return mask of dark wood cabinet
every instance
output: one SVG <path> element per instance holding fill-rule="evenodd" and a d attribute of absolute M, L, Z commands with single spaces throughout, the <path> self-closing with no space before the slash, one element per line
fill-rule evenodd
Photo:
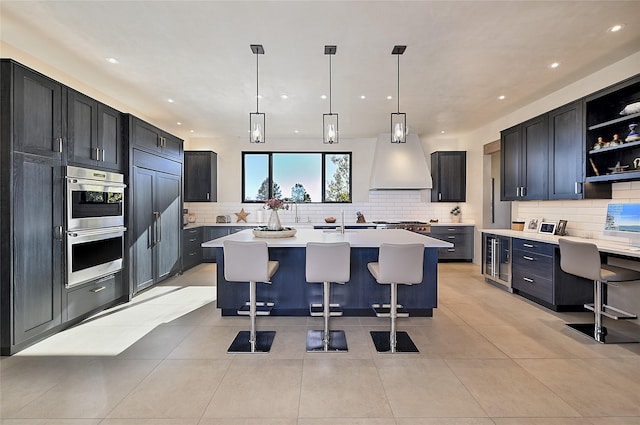
<path fill-rule="evenodd" d="M 74 165 L 108 169 L 115 171 L 123 171 L 123 149 L 120 112 L 89 97 L 69 88 L 67 99 L 68 105 L 67 109 L 68 123 L 68 163 Z"/>
<path fill-rule="evenodd" d="M 429 236 L 441 240 L 452 243 L 454 246 L 450 248 L 438 248 L 438 260 L 465 261 L 472 261 L 474 256 L 474 226 L 462 225 L 456 225 L 454 226 L 431 226 Z"/>
<path fill-rule="evenodd" d="M 67 292 L 66 308 L 67 320 L 71 321 L 100 309 L 123 296 L 122 273 L 119 272 L 114 274 L 106 276 L 89 283 L 73 289 Z"/>
<path fill-rule="evenodd" d="M 593 303 L 593 282 L 563 272 L 560 267 L 560 258 L 558 245 L 525 239 L 513 238 L 512 243 L 512 286 L 514 293 L 518 294 L 554 310 L 573 310 L 582 311 L 584 303 Z"/>
<path fill-rule="evenodd" d="M 604 184 L 620 181 L 640 180 L 640 161 L 635 160 L 640 157 L 640 140 L 625 142 L 630 132 L 630 124 L 637 124 L 640 119 L 640 112 L 632 113 L 624 115 L 620 114 L 627 105 L 640 101 L 640 73 L 638 75 L 595 93 L 585 98 L 586 120 L 586 148 L 587 152 L 586 175 L 586 181 L 591 183 Z M 605 143 L 598 146 L 599 137 Z M 612 143 L 616 134 L 619 142 Z M 619 163 L 620 169 L 614 169 Z"/>
<path fill-rule="evenodd" d="M 185 271 L 192 267 L 201 263 L 203 256 L 203 249 L 201 245 L 203 241 L 203 232 L 204 228 L 200 227 L 196 227 L 192 228 L 187 228 L 182 230 L 183 250 L 183 259 L 182 270 Z"/>
<path fill-rule="evenodd" d="M 3 76 L 8 77 L 7 84 L 13 94 L 13 103 L 9 112 L 13 118 L 14 132 L 13 146 L 14 150 L 54 159 L 61 160 L 66 141 L 64 137 L 63 120 L 65 116 L 63 105 L 64 99 L 64 87 L 59 83 L 10 61 L 5 61 L 4 65 Z M 10 101 L 9 97 L 3 86 L 3 97 Z"/>
<path fill-rule="evenodd" d="M 184 151 L 184 197 L 185 202 L 217 202 L 217 153 L 210 151 Z"/>
<path fill-rule="evenodd" d="M 585 169 L 586 157 L 583 106 L 585 102 L 581 99 L 549 112 L 549 199 L 575 199 L 598 198 L 611 198 L 611 184 L 595 184 L 585 181 Z"/>
<path fill-rule="evenodd" d="M 130 141 L 134 147 L 152 153 L 177 160 L 183 162 L 183 141 L 176 137 L 144 121 L 130 115 L 127 116 L 130 121 L 130 132 L 131 136 Z"/>
<path fill-rule="evenodd" d="M 501 161 L 502 165 L 501 186 L 501 200 L 539 200 L 548 199 L 548 151 L 549 147 L 548 136 L 548 115 L 544 114 L 501 132 Z"/>
<path fill-rule="evenodd" d="M 431 154 L 431 171 L 433 184 L 433 188 L 431 192 L 431 198 L 432 202 L 466 202 L 466 151 L 438 151 Z"/>

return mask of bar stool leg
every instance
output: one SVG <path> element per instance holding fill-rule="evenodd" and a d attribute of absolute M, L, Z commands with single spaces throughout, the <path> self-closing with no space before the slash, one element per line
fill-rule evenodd
<path fill-rule="evenodd" d="M 256 331 L 257 306 L 256 297 L 256 289 L 257 281 L 249 281 L 249 305 L 250 331 L 240 331 L 227 351 L 229 353 L 267 353 L 269 352 L 275 336 L 276 331 Z"/>
<path fill-rule="evenodd" d="M 393 282 L 390 286 L 391 291 L 390 304 L 390 351 L 394 354 L 396 351 L 396 346 L 397 342 L 396 333 L 397 306 L 397 284 Z"/>
<path fill-rule="evenodd" d="M 344 330 L 330 330 L 329 321 L 331 315 L 330 292 L 330 282 L 326 281 L 323 284 L 323 308 L 324 330 L 309 330 L 307 334 L 307 352 L 347 352 L 348 348 Z"/>
<path fill-rule="evenodd" d="M 330 309 L 330 282 L 325 281 L 323 284 L 323 297 L 324 303 L 323 310 L 324 322 L 323 341 L 323 345 L 324 351 L 328 351 L 329 347 L 330 335 L 329 327 Z"/>
<path fill-rule="evenodd" d="M 594 329 L 594 339 L 599 342 L 604 342 L 604 338 L 606 334 L 606 330 L 602 327 L 602 307 L 603 303 L 602 282 L 600 281 L 595 281 L 594 288 L 594 320 L 595 324 Z"/>
<path fill-rule="evenodd" d="M 251 352 L 255 352 L 256 346 L 256 282 L 252 281 L 250 283 L 250 296 L 249 300 L 250 306 L 250 328 L 249 343 L 251 348 Z"/>

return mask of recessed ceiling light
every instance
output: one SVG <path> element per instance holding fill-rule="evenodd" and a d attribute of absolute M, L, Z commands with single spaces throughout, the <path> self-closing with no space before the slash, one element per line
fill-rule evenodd
<path fill-rule="evenodd" d="M 194 133 L 194 130 L 192 129 L 191 128 L 190 133 Z"/>
<path fill-rule="evenodd" d="M 501 95 L 499 96 L 498 97 L 499 100 L 503 100 L 507 97 L 505 95 Z"/>
<path fill-rule="evenodd" d="M 389 95 L 389 96 L 386 97 L 388 101 L 389 100 L 393 99 L 393 97 Z"/>
<path fill-rule="evenodd" d="M 106 61 L 112 64 L 119 64 L 119 61 L 115 58 L 111 57 L 107 57 L 109 58 L 106 58 Z"/>
<path fill-rule="evenodd" d="M 294 130 L 294 133 L 297 134 L 299 133 L 299 130 Z"/>
<path fill-rule="evenodd" d="M 174 100 L 170 98 L 166 100 L 170 103 L 174 103 Z"/>
<path fill-rule="evenodd" d="M 621 30 L 624 26 L 623 24 L 616 24 L 608 29 L 609 32 L 617 32 Z"/>
<path fill-rule="evenodd" d="M 553 69 L 557 68 L 557 66 L 558 68 L 560 64 L 558 62 L 554 62 L 550 64 L 549 67 Z"/>
<path fill-rule="evenodd" d="M 321 99 L 326 100 L 327 98 L 327 96 L 325 95 L 321 95 Z"/>
<path fill-rule="evenodd" d="M 183 124 L 181 122 L 177 122 L 177 125 L 180 126 Z"/>
<path fill-rule="evenodd" d="M 439 133 L 444 134 L 446 133 L 445 130 L 440 130 L 442 131 Z"/>
<path fill-rule="evenodd" d="M 288 99 L 288 95 L 284 94 L 283 93 L 280 97 L 282 98 L 280 99 Z"/>
<path fill-rule="evenodd" d="M 365 95 L 361 95 L 360 98 L 361 99 L 366 99 L 366 96 Z"/>

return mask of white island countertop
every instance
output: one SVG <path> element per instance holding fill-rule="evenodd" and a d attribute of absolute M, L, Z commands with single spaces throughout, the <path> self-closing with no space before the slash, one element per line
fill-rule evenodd
<path fill-rule="evenodd" d="M 344 233 L 334 230 L 297 229 L 296 233 L 293 237 L 283 238 L 259 238 L 254 236 L 252 229 L 248 229 L 223 237 L 202 243 L 202 248 L 222 248 L 224 240 L 243 241 L 254 241 L 263 240 L 271 247 L 305 247 L 308 242 L 319 242 L 323 243 L 338 242 L 349 242 L 352 247 L 366 247 L 371 248 L 380 247 L 381 243 L 402 244 L 411 244 L 415 243 L 422 244 L 427 248 L 451 248 L 453 244 L 423 235 L 405 230 L 393 229 L 347 229 Z"/>

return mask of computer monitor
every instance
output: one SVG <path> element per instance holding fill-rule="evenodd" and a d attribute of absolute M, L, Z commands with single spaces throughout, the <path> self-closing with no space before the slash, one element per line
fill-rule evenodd
<path fill-rule="evenodd" d="M 604 233 L 605 235 L 629 238 L 633 246 L 640 246 L 640 203 L 613 203 L 608 205 Z"/>

